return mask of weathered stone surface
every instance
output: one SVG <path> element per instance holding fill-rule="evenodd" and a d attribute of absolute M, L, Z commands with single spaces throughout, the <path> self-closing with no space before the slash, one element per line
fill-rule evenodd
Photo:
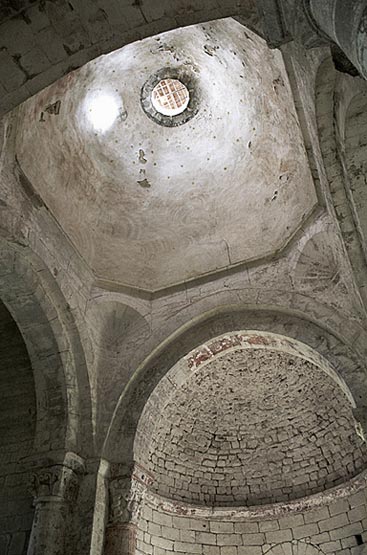
<path fill-rule="evenodd" d="M 357 434 L 351 405 L 338 385 L 320 368 L 301 358 L 271 350 L 276 344 L 275 336 L 260 336 L 237 332 L 220 339 L 189 354 L 181 365 L 187 364 L 191 372 L 177 388 L 159 388 L 155 395 L 160 398 L 159 418 L 148 402 L 141 421 L 136 448 L 149 450 L 149 469 L 156 477 L 152 489 L 165 497 L 207 505 L 218 505 L 264 504 L 302 497 L 335 485 L 360 472 L 365 467 L 367 455 L 364 444 Z M 296 539 L 316 533 L 312 524 L 304 524 L 301 514 L 281 521 L 282 530 L 292 526 L 297 532 Z M 219 524 L 225 533 L 234 532 L 232 523 Z M 242 335 L 252 347 L 244 351 L 241 346 Z M 167 373 L 167 387 L 175 380 Z M 211 531 L 221 533 L 220 527 Z"/>
<path fill-rule="evenodd" d="M 365 502 L 361 507 L 360 519 L 353 529 L 347 524 L 353 514 L 352 503 L 352 496 L 339 498 L 341 491 L 324 507 L 305 511 L 301 501 L 299 507 L 300 511 L 288 517 L 273 516 L 271 520 L 267 519 L 263 509 L 259 507 L 252 509 L 251 518 L 244 516 L 246 507 L 236 511 L 232 508 L 228 508 L 226 513 L 222 508 L 222 517 L 217 516 L 210 509 L 196 508 L 196 518 L 192 517 L 193 506 L 181 505 L 181 510 L 189 510 L 192 518 L 182 519 L 191 524 L 192 534 L 185 543 L 175 541 L 172 545 L 165 540 L 166 536 L 161 528 L 158 537 L 150 533 L 144 533 L 146 519 L 151 518 L 152 510 L 156 512 L 161 505 L 161 499 L 150 494 L 142 513 L 142 517 L 137 534 L 137 554 L 151 553 L 150 546 L 154 552 L 163 555 L 183 552 L 191 554 L 218 555 L 225 553 L 243 555 L 266 555 L 319 554 L 340 552 L 344 549 L 351 555 L 348 549 L 357 546 L 356 531 L 360 529 L 362 519 L 366 517 L 366 494 L 363 490 L 356 494 L 364 498 Z M 321 520 L 319 524 L 326 523 L 330 531 L 322 534 L 318 533 L 318 519 L 323 517 L 322 510 L 334 512 L 341 500 L 346 503 L 346 508 L 339 520 L 329 518 Z M 233 533 L 233 525 L 247 527 L 241 537 Z M 182 525 L 180 521 L 175 522 L 175 516 L 171 527 L 166 528 L 172 532 Z M 298 526 L 305 519 L 315 522 L 314 524 Z M 204 534 L 195 530 L 205 525 L 208 531 Z M 254 532 L 254 527 L 264 529 L 270 531 L 263 533 Z M 286 518 L 290 528 L 284 529 Z M 156 551 L 158 543 L 165 546 Z M 331 539 L 331 536 L 338 536 L 338 539 Z M 300 537 L 302 528 L 304 535 Z M 224 546 L 222 538 L 226 538 Z"/>

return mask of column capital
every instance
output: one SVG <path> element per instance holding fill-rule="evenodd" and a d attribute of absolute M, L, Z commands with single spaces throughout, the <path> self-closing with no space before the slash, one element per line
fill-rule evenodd
<path fill-rule="evenodd" d="M 30 467 L 30 478 L 29 491 L 34 497 L 36 503 L 41 500 L 46 501 L 47 498 L 51 498 L 55 501 L 63 501 L 67 503 L 71 503 L 75 502 L 79 487 L 80 479 L 84 472 L 84 462 L 80 457 L 73 453 L 68 452 L 61 457 L 57 457 L 53 460 L 49 458 L 44 459 L 43 457 L 29 459 Z"/>
<path fill-rule="evenodd" d="M 136 524 L 139 519 L 146 491 L 150 487 L 153 482 L 153 477 L 151 473 L 138 464 L 135 463 L 132 467 L 128 468 L 124 466 L 113 464 L 110 467 L 109 493 L 110 497 L 110 512 L 109 519 L 111 524 L 117 524 L 121 525 L 128 524 Z"/>

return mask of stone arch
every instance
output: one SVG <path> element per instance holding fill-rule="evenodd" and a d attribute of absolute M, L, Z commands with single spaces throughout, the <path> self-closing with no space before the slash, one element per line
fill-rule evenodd
<path fill-rule="evenodd" d="M 133 449 L 135 462 L 153 476 L 152 492 L 179 502 L 198 503 L 202 505 L 252 505 L 284 501 L 323 491 L 361 472 L 367 460 L 353 417 L 354 400 L 348 388 L 324 357 L 305 344 L 291 338 L 268 332 L 249 330 L 236 330 L 213 338 L 178 361 L 159 382 L 147 401 L 137 427 Z M 313 460 L 311 473 L 319 466 L 320 476 L 309 486 L 307 463 L 298 470 L 289 466 L 286 473 L 282 467 L 285 449 L 289 460 L 303 452 L 304 461 Z M 350 473 L 345 466 L 336 472 L 332 462 L 334 449 L 346 457 L 352 453 L 357 467 Z M 209 471 L 214 472 L 214 480 L 208 482 L 202 475 Z M 327 463 L 323 454 L 331 448 Z M 239 462 L 246 470 L 242 475 L 238 466 Z M 339 407 L 338 414 L 333 412 L 334 403 Z M 292 492 L 285 492 L 292 482 Z M 324 436 L 326 427 L 329 432 L 328 438 Z M 321 475 L 325 470 L 327 464 L 327 475 Z"/>
<path fill-rule="evenodd" d="M 195 3 L 185 0 L 164 0 L 160 3 L 122 2 L 117 4 L 112 0 L 104 0 L 97 5 L 88 3 L 80 7 L 77 3 L 60 0 L 55 3 L 51 2 L 34 7 L 26 6 L 0 25 L 0 45 L 10 60 L 12 55 L 19 56 L 19 63 L 9 70 L 10 80 L 5 86 L 7 94 L 3 95 L 0 104 L 0 113 L 6 112 L 58 79 L 95 58 L 120 48 L 129 43 L 176 28 L 227 17 L 235 17 L 255 31 L 260 27 L 255 0 L 243 1 L 229 0 L 224 4 L 215 0 L 208 0 L 204 3 Z M 33 57 L 28 55 L 33 52 L 38 52 Z"/>
<path fill-rule="evenodd" d="M 23 337 L 31 363 L 35 381 L 37 405 L 37 417 L 34 453 L 61 450 L 87 454 L 93 444 L 91 426 L 89 384 L 83 350 L 72 314 L 56 283 L 40 259 L 27 247 L 13 244 L 1 239 L 0 276 L 0 298 L 13 317 Z"/>
<path fill-rule="evenodd" d="M 367 258 L 367 224 L 364 211 L 365 210 L 367 194 L 367 187 L 365 179 L 366 169 L 367 137 L 367 120 L 366 116 L 367 100 L 367 87 L 359 87 L 365 90 L 357 91 L 353 91 L 354 94 L 347 107 L 343 132 L 344 135 L 346 168 L 350 182 L 351 201 L 353 209 L 356 225 L 356 229 L 363 248 L 365 259 Z"/>
<path fill-rule="evenodd" d="M 329 185 L 331 199 L 357 285 L 365 306 L 367 306 L 367 286 L 365 279 L 367 268 L 367 259 L 360 231 L 360 224 L 353 196 L 350 177 L 345 158 L 345 124 L 348 107 L 353 98 L 361 89 L 365 89 L 365 82 L 361 79 L 342 74 L 336 71 L 332 60 L 329 56 L 320 65 L 316 76 L 315 93 L 315 104 L 320 146 L 325 172 Z"/>
<path fill-rule="evenodd" d="M 131 464 L 134 456 L 133 449 L 138 423 L 147 401 L 159 382 L 176 363 L 194 349 L 215 337 L 240 329 L 248 329 L 276 333 L 301 342 L 313 349 L 323 356 L 345 382 L 356 403 L 356 411 L 365 411 L 364 401 L 367 391 L 364 368 L 359 358 L 350 346 L 346 345 L 339 337 L 322 327 L 296 314 L 260 309 L 254 310 L 235 307 L 226 307 L 214 313 L 205 314 L 189 326 L 185 326 L 179 330 L 149 356 L 137 370 L 122 395 L 116 408 L 104 446 L 103 456 L 112 462 Z"/>
<path fill-rule="evenodd" d="M 293 540 L 293 541 L 281 543 L 272 546 L 264 552 L 264 555 L 323 555 L 324 552 L 318 547 L 313 544 L 312 543 L 300 540 Z"/>

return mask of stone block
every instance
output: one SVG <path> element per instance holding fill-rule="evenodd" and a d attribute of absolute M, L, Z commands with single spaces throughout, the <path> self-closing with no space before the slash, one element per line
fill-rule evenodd
<path fill-rule="evenodd" d="M 320 532 L 328 531 L 336 529 L 346 525 L 350 522 L 349 521 L 346 514 L 342 513 L 323 521 L 320 521 L 318 524 Z"/>
<path fill-rule="evenodd" d="M 27 11 L 27 17 L 30 22 L 29 24 L 33 33 L 36 37 L 39 32 L 46 27 L 50 26 L 50 21 L 45 10 L 40 10 L 38 6 L 33 6 L 35 7 L 30 7 Z"/>
<path fill-rule="evenodd" d="M 205 544 L 216 545 L 217 541 L 217 537 L 216 534 L 211 533 L 207 532 L 196 532 L 196 539 L 197 543 Z"/>
<path fill-rule="evenodd" d="M 148 531 L 150 535 L 159 536 L 159 538 L 162 534 L 162 530 L 161 526 L 153 522 L 149 522 L 148 525 Z"/>
<path fill-rule="evenodd" d="M 220 555 L 220 547 L 209 545 L 203 545 L 203 555 Z"/>
<path fill-rule="evenodd" d="M 361 506 L 356 507 L 348 512 L 347 515 L 350 522 L 351 523 L 362 521 L 367 515 L 366 510 L 366 506 L 364 505 L 359 505 Z"/>
<path fill-rule="evenodd" d="M 236 549 L 238 550 L 238 555 L 262 555 L 262 547 L 260 546 L 240 546 Z"/>
<path fill-rule="evenodd" d="M 259 533 L 255 534 L 250 534 L 242 535 L 242 539 L 243 545 L 250 546 L 263 545 L 265 541 L 265 537 L 264 533 Z"/>
<path fill-rule="evenodd" d="M 341 549 L 342 547 L 341 542 L 338 540 L 334 540 L 336 541 L 333 541 L 322 544 L 321 548 L 324 553 L 333 553 L 336 551 Z"/>
<path fill-rule="evenodd" d="M 173 549 L 173 541 L 160 537 L 152 536 L 151 541 L 152 545 L 155 546 L 159 547 L 168 551 L 172 551 Z"/>
<path fill-rule="evenodd" d="M 309 524 L 293 528 L 293 535 L 294 539 L 299 539 L 311 536 L 318 534 L 319 530 L 317 525 L 316 523 L 312 523 L 310 524 Z"/>
<path fill-rule="evenodd" d="M 220 549 L 220 555 L 237 555 L 237 547 L 235 546 L 222 546 Z"/>
<path fill-rule="evenodd" d="M 19 61 L 21 66 L 30 76 L 34 76 L 47 70 L 50 66 L 50 62 L 46 55 L 43 51 L 39 46 L 35 46 L 29 51 L 22 55 Z"/>
<path fill-rule="evenodd" d="M 361 491 L 349 497 L 348 501 L 349 501 L 350 508 L 352 509 L 366 503 L 366 500 L 364 491 Z"/>
<path fill-rule="evenodd" d="M 138 540 L 137 543 L 137 548 L 140 552 L 150 554 L 154 553 L 153 552 L 153 546 L 150 544 L 145 543 L 144 541 Z"/>
<path fill-rule="evenodd" d="M 315 544 L 322 544 L 322 543 L 330 541 L 330 536 L 329 532 L 323 532 L 323 533 L 313 536 L 313 538 L 312 539 Z"/>
<path fill-rule="evenodd" d="M 194 543 L 196 542 L 196 532 L 192 530 L 179 530 L 180 538 L 179 538 L 181 542 Z"/>
<path fill-rule="evenodd" d="M 366 545 L 361 545 L 357 546 L 350 548 L 351 555 L 366 555 L 367 551 L 367 549 Z"/>
<path fill-rule="evenodd" d="M 304 524 L 304 518 L 302 514 L 296 514 L 294 515 L 288 515 L 285 517 L 279 518 L 279 525 L 280 529 L 284 529 L 293 528 L 297 526 L 300 526 Z"/>
<path fill-rule="evenodd" d="M 190 530 L 190 520 L 189 518 L 174 516 L 172 516 L 172 526 L 179 529 L 183 529 Z"/>
<path fill-rule="evenodd" d="M 170 515 L 156 511 L 153 511 L 153 521 L 154 523 L 170 527 L 174 526 L 173 525 L 173 517 Z"/>
<path fill-rule="evenodd" d="M 242 539 L 241 535 L 232 533 L 234 534 L 218 534 L 217 537 L 217 545 L 222 546 L 226 545 L 237 546 L 242 544 Z"/>
<path fill-rule="evenodd" d="M 55 63 L 55 64 L 65 59 L 67 56 L 61 40 L 53 28 L 50 26 L 44 29 L 37 34 L 36 39 L 37 43 L 41 49 L 46 55 L 50 62 Z"/>
<path fill-rule="evenodd" d="M 268 543 L 279 543 L 288 542 L 292 540 L 293 539 L 292 532 L 290 529 L 281 529 L 283 530 L 269 532 L 265 533 L 266 541 Z"/>
<path fill-rule="evenodd" d="M 347 538 L 342 538 L 341 541 L 340 539 L 342 548 L 349 548 L 353 547 L 357 545 L 357 541 L 355 536 L 351 536 Z"/>
<path fill-rule="evenodd" d="M 348 511 L 349 507 L 349 504 L 347 499 L 341 499 L 336 502 L 331 504 L 329 507 L 329 511 L 331 516 L 332 516 Z"/>
<path fill-rule="evenodd" d="M 0 79 L 2 86 L 7 90 L 5 91 L 11 92 L 21 86 L 26 80 L 26 75 L 12 58 L 7 51 L 0 51 Z"/>
<path fill-rule="evenodd" d="M 235 522 L 234 525 L 234 531 L 235 533 L 248 534 L 255 533 L 259 532 L 259 524 L 256 522 Z"/>
<path fill-rule="evenodd" d="M 260 521 L 259 524 L 259 528 L 260 532 L 265 532 L 270 531 L 279 530 L 279 522 L 276 520 L 271 520 L 267 521 Z"/>
<path fill-rule="evenodd" d="M 0 30 L 0 50 L 6 48 L 10 55 L 16 55 L 21 56 L 33 48 L 35 44 L 35 36 L 30 27 L 24 21 L 20 20 L 11 19 L 1 25 Z"/>
<path fill-rule="evenodd" d="M 307 524 L 321 521 L 330 518 L 329 510 L 328 507 L 322 507 L 322 508 L 315 511 L 311 511 L 304 513 L 303 518 L 304 516 L 304 522 Z"/>
<path fill-rule="evenodd" d="M 223 522 L 213 521 L 211 522 L 210 523 L 210 531 L 215 533 L 232 534 L 234 533 L 234 524 L 231 522 Z"/>
<path fill-rule="evenodd" d="M 344 527 L 330 531 L 330 538 L 333 540 L 341 539 L 350 536 L 357 534 L 361 534 L 363 531 L 361 523 L 357 522 L 359 523 L 354 523 Z"/>
<path fill-rule="evenodd" d="M 164 526 L 161 527 L 162 532 L 162 536 L 168 539 L 173 540 L 180 540 L 180 531 L 176 528 Z"/>
<path fill-rule="evenodd" d="M 205 520 L 191 519 L 190 520 L 190 529 L 197 531 L 208 531 L 209 529 L 209 522 Z"/>
<path fill-rule="evenodd" d="M 177 542 L 174 542 L 174 551 L 178 552 L 187 553 L 191 553 L 195 554 L 196 553 L 202 553 L 202 546 L 194 543 L 179 542 L 175 541 Z"/>

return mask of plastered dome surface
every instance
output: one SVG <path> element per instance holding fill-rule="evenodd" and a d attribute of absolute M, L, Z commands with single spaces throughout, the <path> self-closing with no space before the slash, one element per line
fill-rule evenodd
<path fill-rule="evenodd" d="M 280 52 L 270 51 L 263 41 L 231 18 L 170 32 L 132 44 L 93 61 L 54 84 L 23 104 L 19 110 L 17 156 L 21 169 L 99 280 L 152 291 L 241 263 L 269 255 L 283 248 L 316 204 L 316 196 Z M 143 109 L 141 101 L 142 88 L 151 77 L 166 71 L 182 70 L 189 80 L 189 90 L 195 101 L 192 117 L 182 125 L 169 127 L 152 120 Z"/>

